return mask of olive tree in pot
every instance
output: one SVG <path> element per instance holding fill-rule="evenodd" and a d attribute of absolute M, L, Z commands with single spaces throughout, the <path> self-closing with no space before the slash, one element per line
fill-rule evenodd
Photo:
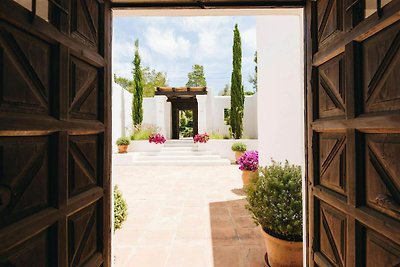
<path fill-rule="evenodd" d="M 127 149 L 130 143 L 130 142 L 129 138 L 125 137 L 121 137 L 117 139 L 116 143 L 118 147 L 118 153 L 127 153 Z"/>
<path fill-rule="evenodd" d="M 247 145 L 241 142 L 236 142 L 232 144 L 231 148 L 235 153 L 236 164 L 237 163 L 238 163 L 239 158 L 242 156 L 247 149 Z"/>
<path fill-rule="evenodd" d="M 302 266 L 302 199 L 301 170 L 301 166 L 290 165 L 287 160 L 283 166 L 281 163 L 272 162 L 271 166 L 259 168 L 258 175 L 246 189 L 248 203 L 246 207 L 251 212 L 256 223 L 262 227 L 262 231 L 267 250 L 268 260 L 271 267 Z"/>

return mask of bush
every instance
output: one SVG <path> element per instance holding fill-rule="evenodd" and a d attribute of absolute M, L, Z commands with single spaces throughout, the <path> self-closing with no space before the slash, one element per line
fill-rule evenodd
<path fill-rule="evenodd" d="M 211 140 L 212 139 L 223 139 L 223 135 L 221 133 L 217 132 L 212 132 L 209 134 Z"/>
<path fill-rule="evenodd" d="M 116 144 L 119 146 L 124 145 L 128 145 L 130 144 L 130 140 L 126 137 L 121 137 L 117 139 Z"/>
<path fill-rule="evenodd" d="M 231 149 L 233 150 L 231 151 L 240 152 L 244 152 L 248 149 L 247 148 L 246 144 L 245 144 L 241 142 L 235 142 L 234 144 L 233 142 Z"/>
<path fill-rule="evenodd" d="M 159 130 L 157 126 L 150 124 L 141 124 L 143 125 L 139 125 L 135 126 L 133 132 L 131 136 L 131 140 L 148 140 L 149 136 L 153 135 L 151 134 L 156 134 Z"/>
<path fill-rule="evenodd" d="M 255 221 L 258 225 L 261 225 L 264 231 L 275 237 L 285 240 L 292 241 L 302 241 L 302 207 L 301 166 L 289 165 L 287 160 L 284 165 L 274 162 L 271 166 L 259 169 L 258 175 L 246 189 L 248 203 L 246 207 L 252 214 Z"/>
<path fill-rule="evenodd" d="M 123 222 L 127 219 L 128 212 L 127 211 L 127 204 L 125 200 L 122 195 L 122 194 L 117 185 L 115 185 L 114 190 L 114 231 L 118 229 L 121 229 L 122 227 Z"/>

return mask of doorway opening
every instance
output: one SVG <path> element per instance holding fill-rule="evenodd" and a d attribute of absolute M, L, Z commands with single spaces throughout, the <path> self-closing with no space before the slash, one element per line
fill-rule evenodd
<path fill-rule="evenodd" d="M 292 17 L 291 23 L 296 32 L 288 34 L 295 42 L 286 41 L 285 46 L 276 44 L 287 36 L 279 36 L 275 39 L 268 33 L 261 33 L 271 39 L 269 45 L 281 48 L 273 55 L 277 62 L 265 64 L 265 59 L 272 57 L 258 43 L 269 41 L 257 36 L 256 20 L 272 15 L 285 17 L 274 10 L 229 10 L 207 11 L 200 16 L 191 17 L 192 11 L 169 10 L 172 16 L 183 17 L 186 23 L 192 18 L 191 25 L 201 31 L 201 38 L 197 38 L 207 50 L 201 50 L 210 60 L 212 68 L 205 67 L 204 72 L 207 83 L 206 92 L 199 86 L 184 86 L 190 68 L 182 70 L 173 61 L 163 60 L 171 69 L 166 76 L 172 78 L 173 71 L 178 71 L 180 80 L 167 79 L 168 83 L 157 87 L 153 97 L 144 98 L 145 110 L 152 111 L 143 113 L 145 122 L 153 121 L 162 125 L 168 141 L 156 151 L 140 151 L 138 141 L 131 146 L 138 160 L 131 166 L 121 165 L 114 167 L 115 182 L 120 184 L 121 190 L 128 195 L 129 216 L 125 234 L 116 233 L 114 248 L 119 263 L 123 253 L 132 247 L 131 263 L 140 264 L 142 260 L 148 264 L 155 257 L 147 246 L 163 245 L 155 265 L 178 266 L 187 259 L 186 265 L 192 264 L 195 257 L 204 266 L 222 267 L 231 266 L 230 258 L 223 255 L 238 255 L 238 261 L 249 261 L 244 257 L 251 254 L 252 261 L 261 266 L 263 261 L 264 248 L 257 229 L 246 209 L 238 165 L 231 165 L 235 160 L 235 154 L 231 148 L 234 143 L 241 142 L 246 144 L 248 150 L 257 150 L 267 159 L 279 150 L 283 156 L 285 151 L 290 151 L 289 160 L 293 162 L 304 155 L 303 126 L 303 109 L 302 102 L 303 96 L 302 57 L 302 12 L 290 10 L 285 16 Z M 253 16 L 254 28 L 241 31 L 242 46 L 254 50 L 243 54 L 243 64 L 247 68 L 241 72 L 245 90 L 255 92 L 244 96 L 243 135 L 241 139 L 233 139 L 231 133 L 231 114 L 236 115 L 231 108 L 231 90 L 232 58 L 221 59 L 224 53 L 232 54 L 232 43 L 225 44 L 220 34 L 214 40 L 210 26 L 217 28 L 213 18 L 232 23 L 227 29 L 228 39 L 232 41 L 232 30 L 236 24 L 228 17 L 240 17 Z M 179 58 L 187 53 L 183 34 L 170 31 L 170 36 L 163 34 L 163 25 L 170 17 L 152 17 L 150 30 L 162 41 L 145 48 L 147 40 L 145 35 L 140 41 L 144 58 L 152 50 L 153 58 L 160 59 L 161 55 Z M 259 73 L 286 71 L 291 71 L 291 79 L 286 79 L 282 82 L 267 80 L 263 74 L 258 77 L 257 91 L 247 80 L 255 68 L 255 49 L 257 54 Z M 273 143 L 277 136 L 273 137 L 267 132 L 279 126 L 279 121 L 271 118 L 284 111 L 286 121 L 291 123 L 291 129 L 282 128 L 279 135 L 283 138 L 288 132 L 301 138 L 292 138 L 279 148 Z M 197 133 L 210 135 L 210 141 L 204 144 L 195 144 L 191 137 Z M 121 20 L 128 21 L 127 15 L 150 16 L 152 11 L 131 11 L 127 11 Z M 275 102 L 267 96 L 271 93 L 264 88 L 276 88 Z M 122 34 L 114 24 L 114 42 Z M 217 53 L 210 50 L 221 45 L 225 50 Z M 208 25 L 201 30 L 201 19 L 208 20 Z M 129 65 L 121 66 L 118 61 L 114 66 L 126 70 Z M 161 47 L 168 42 L 173 45 L 165 50 Z M 251 247 L 246 253 L 234 253 L 243 249 L 247 250 L 250 243 Z M 114 50 L 121 51 L 122 44 L 116 44 Z M 153 64 L 154 68 L 162 72 L 161 65 Z M 190 53 L 185 60 L 198 57 Z M 297 50 L 289 55 L 283 50 Z M 268 135 L 272 137 L 265 140 L 258 137 Z M 193 40 L 190 45 L 200 50 Z M 291 111 L 284 110 L 284 106 L 291 106 Z M 262 21 L 262 25 L 268 23 L 275 24 L 271 21 Z M 174 27 L 171 22 L 165 31 Z M 223 236 L 227 234 L 232 234 L 228 240 Z M 279 62 L 279 56 L 284 58 L 284 63 Z M 225 81 L 215 86 L 217 80 Z M 148 28 L 139 26 L 142 32 Z M 225 251 L 227 245 L 233 251 Z M 269 147 L 269 152 L 265 153 L 265 147 Z M 199 230 L 192 228 L 194 223 Z M 123 11 L 116 11 L 120 16 Z M 253 43 L 248 41 L 253 36 Z M 272 74 L 267 77 L 278 77 Z M 124 155 L 125 160 L 130 155 Z M 294 118 L 291 113 L 298 115 Z"/>
<path fill-rule="evenodd" d="M 193 124 L 194 126 L 193 119 L 193 110 L 179 110 L 179 138 L 192 138 L 194 135 L 194 133 L 193 128 L 194 130 Z"/>

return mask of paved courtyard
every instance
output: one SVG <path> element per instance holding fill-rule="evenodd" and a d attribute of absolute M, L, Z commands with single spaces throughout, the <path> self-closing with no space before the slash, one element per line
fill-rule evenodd
<path fill-rule="evenodd" d="M 134 166 L 118 166 L 113 169 L 114 183 L 118 185 L 128 203 L 128 218 L 122 229 L 116 231 L 113 240 L 113 250 L 115 258 L 115 266 L 122 267 L 222 267 L 259 267 L 264 266 L 262 260 L 265 249 L 259 230 L 244 207 L 245 201 L 242 190 L 241 173 L 236 166 L 200 167 L 187 167 L 159 166 L 150 167 Z"/>

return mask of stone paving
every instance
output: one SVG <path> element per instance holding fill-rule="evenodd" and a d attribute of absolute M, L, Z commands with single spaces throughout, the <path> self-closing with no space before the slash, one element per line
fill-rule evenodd
<path fill-rule="evenodd" d="M 237 166 L 190 167 L 158 166 L 153 167 L 135 166 L 118 166 L 113 168 L 113 175 L 114 183 L 118 185 L 128 203 L 128 218 L 121 229 L 116 231 L 113 237 L 113 249 L 115 266 L 120 267 L 236 267 L 259 267 L 264 266 L 262 260 L 265 250 L 259 229 L 253 222 L 245 207 L 245 201 L 242 189 L 241 174 Z"/>

